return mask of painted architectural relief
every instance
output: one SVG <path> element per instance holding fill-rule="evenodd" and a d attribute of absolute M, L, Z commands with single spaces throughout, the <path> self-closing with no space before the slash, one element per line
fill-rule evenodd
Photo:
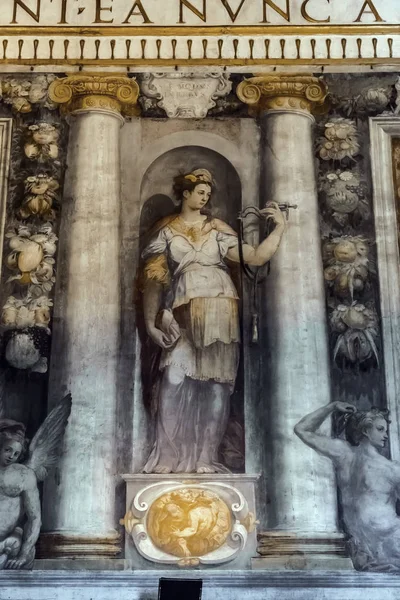
<path fill-rule="evenodd" d="M 47 98 L 48 86 L 54 76 L 41 76 L 37 78 L 11 77 L 3 76 L 1 82 L 3 107 L 10 107 L 15 118 L 11 151 L 9 196 L 7 200 L 7 222 L 4 252 L 7 277 L 2 291 L 3 305 L 1 320 L 3 335 L 4 356 L 9 365 L 15 368 L 31 372 L 46 373 L 48 366 L 51 332 L 49 327 L 53 302 L 52 292 L 55 280 L 55 255 L 57 247 L 57 217 L 59 213 L 59 191 L 63 174 L 62 152 L 60 148 L 61 126 L 58 115 L 54 114 L 55 105 Z"/>
<path fill-rule="evenodd" d="M 379 309 L 379 276 L 377 272 L 374 220 L 372 201 L 373 188 L 370 173 L 368 119 L 378 114 L 393 114 L 396 109 L 394 90 L 395 79 L 390 77 L 377 77 L 367 85 L 360 77 L 353 76 L 351 84 L 336 87 L 334 79 L 331 86 L 332 108 L 329 117 L 323 120 L 319 128 L 323 135 L 317 140 L 317 154 L 319 161 L 319 181 L 325 286 L 326 284 L 333 367 L 332 375 L 336 400 L 354 402 L 361 410 L 374 406 L 385 409 L 385 391 L 382 376 L 382 351 Z"/>
<path fill-rule="evenodd" d="M 12 123 L 12 136 L 2 161 L 10 167 L 2 214 L 1 364 L 3 413 L 0 422 L 0 569 L 33 568 L 37 538 L 41 561 L 108 561 L 130 570 L 190 569 L 209 570 L 322 570 L 399 572 L 397 499 L 399 460 L 397 404 L 387 365 L 397 359 L 388 354 L 385 303 L 387 279 L 382 273 L 381 223 L 378 216 L 371 126 L 398 119 L 398 80 L 393 73 L 312 76 L 308 74 L 231 75 L 217 70 L 207 73 L 141 73 L 133 75 L 9 75 L 1 77 L 1 119 Z M 400 130 L 390 149 L 394 209 L 399 215 Z M 47 478 L 40 501 L 37 484 Z"/>

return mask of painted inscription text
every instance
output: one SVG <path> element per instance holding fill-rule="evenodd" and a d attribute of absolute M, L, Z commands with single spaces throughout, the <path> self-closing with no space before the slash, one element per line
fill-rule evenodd
<path fill-rule="evenodd" d="M 189 25 L 194 26 L 215 25 L 278 25 L 320 23 L 342 24 L 357 23 L 397 23 L 400 19 L 400 7 L 389 6 L 382 0 L 355 0 L 350 3 L 346 2 L 334 3 L 330 0 L 1 0 L 0 26 L 13 25 L 27 26 L 40 25 L 46 26 L 69 25 L 86 27 L 102 25 L 163 26 Z"/>

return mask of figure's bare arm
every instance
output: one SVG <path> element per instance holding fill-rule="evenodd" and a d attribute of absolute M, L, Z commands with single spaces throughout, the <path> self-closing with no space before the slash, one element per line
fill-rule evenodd
<path fill-rule="evenodd" d="M 351 452 L 351 447 L 346 441 L 339 439 L 335 439 L 318 433 L 318 429 L 327 418 L 336 410 L 346 413 L 353 413 L 357 409 L 352 405 L 340 402 L 333 402 L 307 415 L 296 424 L 294 431 L 297 436 L 306 444 L 321 454 L 328 457 L 333 460 L 338 460 L 348 458 Z"/>
<path fill-rule="evenodd" d="M 169 336 L 156 327 L 156 319 L 162 305 L 163 289 L 163 285 L 153 280 L 148 280 L 146 283 L 143 294 L 143 307 L 146 330 L 151 339 L 160 347 L 166 349 L 170 348 L 179 336 L 179 331 L 173 330 Z M 172 330 L 174 326 L 172 323 Z"/>
<path fill-rule="evenodd" d="M 161 284 L 153 280 L 148 280 L 146 283 L 143 294 L 143 308 L 146 330 L 150 336 L 153 330 L 157 329 L 155 325 L 156 318 L 161 306 L 163 287 Z"/>
<path fill-rule="evenodd" d="M 265 215 L 267 220 L 272 220 L 275 224 L 275 228 L 269 236 L 256 248 L 248 244 L 243 244 L 243 254 L 244 262 L 252 266 L 262 266 L 268 262 L 275 254 L 280 244 L 285 228 L 285 218 L 283 214 L 276 203 L 273 203 L 261 212 Z M 240 262 L 240 258 L 238 244 L 229 250 L 227 254 L 227 258 L 235 262 Z"/>
<path fill-rule="evenodd" d="M 39 494 L 36 477 L 33 471 L 27 468 L 21 474 L 23 478 L 23 490 L 21 494 L 23 505 L 23 509 L 26 519 L 21 549 L 17 558 L 9 561 L 7 564 L 7 569 L 18 569 L 22 567 L 32 558 L 31 553 L 39 537 L 41 525 L 41 511 Z"/>

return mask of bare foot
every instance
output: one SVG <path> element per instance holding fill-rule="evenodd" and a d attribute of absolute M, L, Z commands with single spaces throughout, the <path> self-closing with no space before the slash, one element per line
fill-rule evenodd
<path fill-rule="evenodd" d="M 195 471 L 199 474 L 209 474 L 214 473 L 217 471 L 213 467 L 207 464 L 203 463 L 197 463 L 197 471 Z"/>
<path fill-rule="evenodd" d="M 171 473 L 171 468 L 166 466 L 159 465 L 155 467 L 153 472 L 157 474 L 167 474 Z"/>

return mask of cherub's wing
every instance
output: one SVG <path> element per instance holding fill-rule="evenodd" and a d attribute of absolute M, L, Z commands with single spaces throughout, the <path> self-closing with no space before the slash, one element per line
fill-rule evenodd
<path fill-rule="evenodd" d="M 71 410 L 72 402 L 71 394 L 68 394 L 49 414 L 33 438 L 30 445 L 28 458 L 25 464 L 35 471 L 38 480 L 43 481 L 47 476 L 50 469 L 57 461 L 60 455 L 62 448 L 62 443 L 65 430 Z"/>

